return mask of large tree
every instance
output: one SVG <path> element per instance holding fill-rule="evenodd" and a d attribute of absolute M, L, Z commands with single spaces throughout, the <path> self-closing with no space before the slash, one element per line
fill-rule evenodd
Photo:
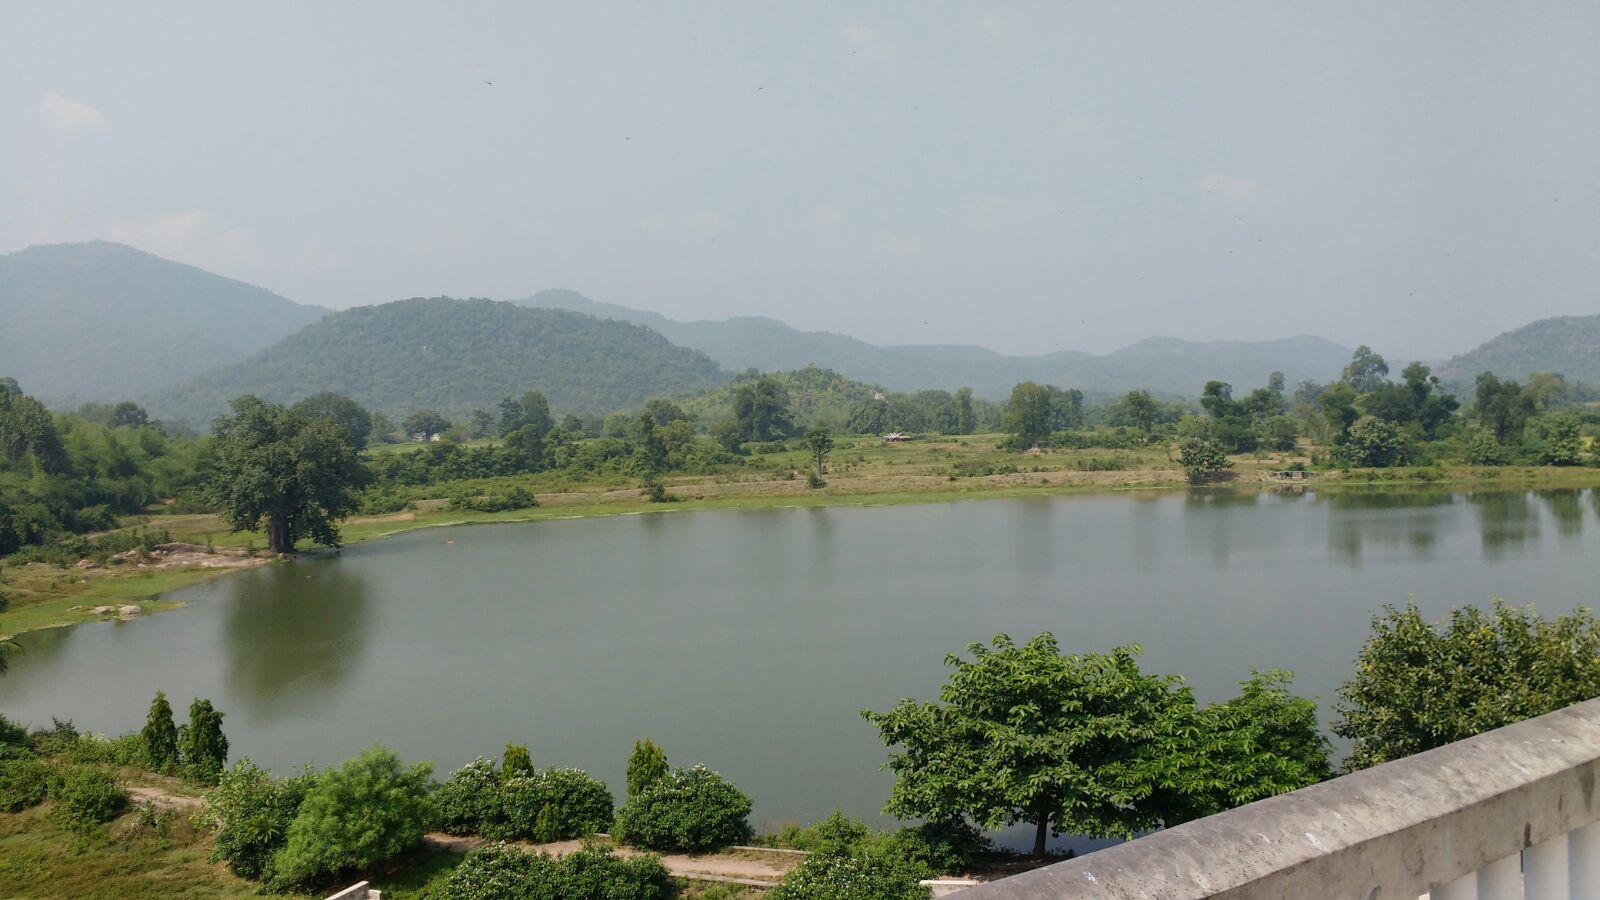
<path fill-rule="evenodd" d="M 213 424 L 217 474 L 210 491 L 231 529 L 242 531 L 265 527 L 271 551 L 291 553 L 298 538 L 307 537 L 327 546 L 339 547 L 340 535 L 336 522 L 358 508 L 356 491 L 367 475 L 342 426 L 248 396 L 232 401 L 233 415 L 219 417 Z"/>
<path fill-rule="evenodd" d="M 370 412 L 358 403 L 348 397 L 330 392 L 323 392 L 304 399 L 294 405 L 293 410 L 309 417 L 333 422 L 342 428 L 349 443 L 358 451 L 366 447 L 373 428 L 373 418 Z"/>
<path fill-rule="evenodd" d="M 789 436 L 795 431 L 789 407 L 789 393 L 782 383 L 772 376 L 762 376 L 739 383 L 734 392 L 734 414 L 744 441 L 768 441 Z"/>
<path fill-rule="evenodd" d="M 1049 435 L 1053 422 L 1051 389 L 1032 381 L 1016 384 L 1013 389 L 1003 415 L 1002 423 L 1004 430 L 1013 435 L 1012 443 L 1018 449 L 1029 449 Z"/>
<path fill-rule="evenodd" d="M 1315 705 L 1287 694 L 1279 672 L 1255 677 L 1239 700 L 1201 709 L 1178 676 L 1144 674 L 1137 665 L 1138 647 L 1120 647 L 1107 654 L 1062 655 L 1053 636 L 1046 632 L 1019 647 L 1006 634 L 968 648 L 972 658 L 946 657 L 953 671 L 934 704 L 904 700 L 886 713 L 864 712 L 893 751 L 888 766 L 897 776 L 886 811 L 896 816 L 942 822 L 965 817 L 991 829 L 1024 822 L 1035 825 L 1034 853 L 1042 856 L 1050 832 L 1128 837 L 1313 783 L 1326 774 L 1325 751 L 1315 729 Z"/>

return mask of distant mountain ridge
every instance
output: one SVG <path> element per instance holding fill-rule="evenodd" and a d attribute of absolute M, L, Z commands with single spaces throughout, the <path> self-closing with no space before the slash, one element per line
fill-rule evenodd
<path fill-rule="evenodd" d="M 87 400 L 116 400 L 130 398 L 255 352 L 330 313 L 328 309 L 298 304 L 264 289 L 114 243 L 96 242 L 32 246 L 0 257 L 0 376 L 14 376 L 29 392 L 54 405 L 68 405 Z"/>
<path fill-rule="evenodd" d="M 532 309 L 492 300 L 439 297 L 410 299 L 336 312 L 247 359 L 207 372 L 147 398 L 151 413 L 203 426 L 236 396 L 250 392 L 277 402 L 292 402 L 325 390 L 343 394 L 370 408 L 398 417 L 429 407 L 461 418 L 474 409 L 494 410 L 498 400 L 534 389 L 542 391 L 556 410 L 601 413 L 638 404 L 654 396 L 692 393 L 725 382 L 731 377 L 704 354 L 674 345 L 652 330 L 632 324 L 552 309 Z"/>
<path fill-rule="evenodd" d="M 1490 371 L 1503 378 L 1525 379 L 1532 372 L 1558 372 L 1570 380 L 1600 386 L 1600 315 L 1544 318 L 1503 333 L 1472 350 L 1454 357 L 1441 367 L 1440 374 L 1445 381 L 1467 387 L 1481 372 Z"/>
<path fill-rule="evenodd" d="M 658 331 L 674 343 L 699 350 L 729 369 L 790 370 L 812 365 L 835 370 L 850 378 L 902 391 L 969 386 L 982 397 L 1003 398 L 1017 382 L 1032 380 L 1079 388 L 1093 395 L 1110 395 L 1140 387 L 1168 395 L 1195 396 L 1209 379 L 1222 379 L 1242 388 L 1264 384 L 1272 371 L 1282 371 L 1291 385 L 1303 380 L 1329 381 L 1337 377 L 1351 356 L 1351 349 L 1312 335 L 1260 342 L 1230 341 L 1203 343 L 1161 337 L 1148 339 L 1103 356 L 1070 350 L 1035 356 L 1013 356 L 970 345 L 875 345 L 833 332 L 805 332 L 768 317 L 741 317 L 718 321 L 679 322 L 656 313 L 592 300 L 572 290 L 554 288 L 514 302 L 526 306 L 563 309 L 640 324 Z"/>

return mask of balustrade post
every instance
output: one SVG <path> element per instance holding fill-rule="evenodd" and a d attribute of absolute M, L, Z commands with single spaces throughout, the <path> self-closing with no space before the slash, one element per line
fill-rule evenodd
<path fill-rule="evenodd" d="M 1535 845 L 1524 851 L 1524 896 L 1530 900 L 1569 900 L 1569 859 L 1567 835 L 1563 834 Z"/>
<path fill-rule="evenodd" d="M 1569 866 L 1571 895 L 1575 898 L 1600 897 L 1600 821 L 1571 831 L 1568 836 L 1569 846 Z"/>
<path fill-rule="evenodd" d="M 1514 853 L 1501 859 L 1483 866 L 1477 873 L 1477 887 L 1479 900 L 1523 900 L 1523 887 L 1520 854 Z"/>

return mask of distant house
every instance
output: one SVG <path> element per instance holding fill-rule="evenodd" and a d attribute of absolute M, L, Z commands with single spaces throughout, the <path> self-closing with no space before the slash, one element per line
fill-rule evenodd
<path fill-rule="evenodd" d="M 442 433 L 434 433 L 431 437 L 425 433 L 421 432 L 415 432 L 410 435 L 412 441 L 420 443 L 425 442 L 440 442 L 443 438 Z"/>
<path fill-rule="evenodd" d="M 902 432 L 897 431 L 883 435 L 883 440 L 890 443 L 895 442 L 902 442 L 909 441 L 910 437 Z"/>

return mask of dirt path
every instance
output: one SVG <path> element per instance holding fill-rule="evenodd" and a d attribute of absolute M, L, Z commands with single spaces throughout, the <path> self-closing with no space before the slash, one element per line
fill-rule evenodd
<path fill-rule="evenodd" d="M 725 852 L 701 855 L 671 854 L 661 855 L 662 862 L 672 876 L 697 880 L 730 883 L 759 887 L 772 887 L 804 859 L 804 855 L 753 849 L 734 849 Z M 430 832 L 424 839 L 430 846 L 464 853 L 487 842 L 481 838 Z M 581 841 L 573 840 L 541 844 L 513 842 L 518 846 L 560 857 L 578 850 L 583 846 Z M 639 856 L 642 852 L 626 847 L 617 847 L 616 852 L 623 856 Z"/>

